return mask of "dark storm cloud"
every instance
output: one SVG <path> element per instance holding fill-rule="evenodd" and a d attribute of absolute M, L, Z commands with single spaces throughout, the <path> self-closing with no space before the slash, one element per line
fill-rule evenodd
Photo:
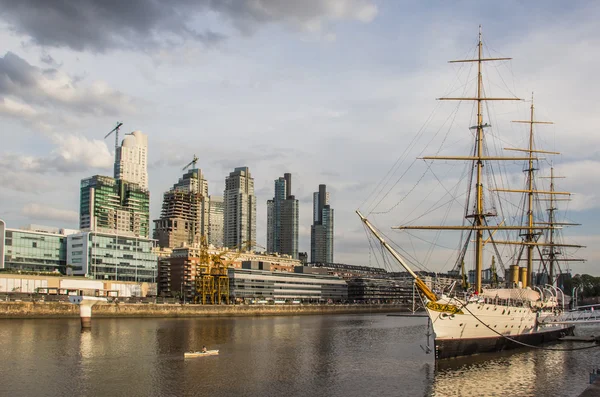
<path fill-rule="evenodd" d="M 28 89 L 37 86 L 37 69 L 15 54 L 11 52 L 7 52 L 3 58 L 0 58 L 0 94 L 12 94 L 20 87 L 23 89 Z"/>
<path fill-rule="evenodd" d="M 366 22 L 372 20 L 378 9 L 367 0 L 313 0 L 291 1 L 266 0 L 46 0 L 0 0 L 1 17 L 14 32 L 28 36 L 37 44 L 50 47 L 67 47 L 77 51 L 89 50 L 99 52 L 115 48 L 144 49 L 160 46 L 173 46 L 189 39 L 211 45 L 226 39 L 225 34 L 198 25 L 201 18 L 211 13 L 230 23 L 238 30 L 245 34 L 251 34 L 261 23 L 282 22 L 305 31 L 319 31 L 326 19 L 354 19 Z"/>
<path fill-rule="evenodd" d="M 47 0 L 0 0 L 3 18 L 15 32 L 30 36 L 33 41 L 39 45 L 53 47 L 67 47 L 79 51 L 89 50 L 101 52 L 111 48 L 151 47 L 160 44 L 168 44 L 169 39 L 179 40 L 186 39 L 196 40 L 209 44 L 222 40 L 224 35 L 207 30 L 194 30 L 188 26 L 193 15 L 201 10 L 206 9 L 208 1 L 188 1 L 184 0 L 170 1 L 146 0 L 75 0 L 71 1 Z"/>

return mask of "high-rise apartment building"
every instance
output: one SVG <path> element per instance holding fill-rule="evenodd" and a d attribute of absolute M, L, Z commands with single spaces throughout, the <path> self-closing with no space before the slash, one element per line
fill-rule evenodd
<path fill-rule="evenodd" d="M 267 201 L 267 251 L 290 255 L 296 260 L 298 257 L 298 201 L 291 193 L 291 174 L 287 173 L 283 176 L 274 181 L 274 198 Z"/>
<path fill-rule="evenodd" d="M 223 237 L 224 223 L 224 201 L 223 196 L 217 196 L 211 195 L 209 198 L 209 214 L 208 237 L 208 243 L 216 247 L 223 247 L 224 245 Z"/>
<path fill-rule="evenodd" d="M 333 263 L 334 243 L 334 211 L 329 204 L 329 194 L 326 190 L 326 185 L 319 185 L 319 191 L 313 194 L 313 224 L 311 227 L 311 262 L 316 263 Z"/>
<path fill-rule="evenodd" d="M 224 195 L 224 246 L 230 248 L 244 249 L 256 243 L 256 199 L 254 193 L 254 181 L 249 171 L 248 167 L 238 167 L 226 177 Z"/>
<path fill-rule="evenodd" d="M 184 244 L 190 244 L 199 243 L 203 236 L 208 239 L 209 222 L 208 183 L 199 169 L 193 168 L 185 173 L 171 189 L 164 193 L 160 220 L 155 220 L 154 237 L 158 242 L 159 246 L 173 248 L 180 247 Z"/>
<path fill-rule="evenodd" d="M 147 157 L 148 151 L 148 136 L 140 131 L 135 131 L 126 135 L 122 142 L 121 146 L 116 147 L 114 171 L 114 178 L 130 182 L 137 183 L 142 189 L 148 189 Z"/>
<path fill-rule="evenodd" d="M 149 202 L 150 198 L 148 190 L 135 183 L 124 180 L 120 180 L 104 176 L 96 175 L 80 181 L 80 229 L 86 231 L 93 231 L 143 237 L 149 238 Z"/>

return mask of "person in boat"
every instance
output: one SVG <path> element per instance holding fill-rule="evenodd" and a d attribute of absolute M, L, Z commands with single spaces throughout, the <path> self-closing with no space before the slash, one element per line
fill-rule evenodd
<path fill-rule="evenodd" d="M 208 350 L 207 350 L 206 346 L 203 346 L 201 352 L 203 353 L 207 353 Z"/>

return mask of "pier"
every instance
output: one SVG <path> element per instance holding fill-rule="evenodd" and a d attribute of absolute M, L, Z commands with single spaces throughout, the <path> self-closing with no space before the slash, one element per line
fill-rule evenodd
<path fill-rule="evenodd" d="M 206 317 L 261 316 L 315 315 L 348 314 L 365 314 L 403 312 L 408 310 L 407 305 L 357 305 L 353 304 L 329 305 L 306 304 L 298 305 L 218 305 L 143 303 L 111 303 L 99 301 L 93 308 L 95 317 L 110 318 L 128 318 L 153 317 L 157 318 Z M 73 304 L 65 302 L 0 302 L 0 319 L 5 318 L 68 318 L 81 317 L 81 307 L 79 311 Z"/>
<path fill-rule="evenodd" d="M 540 319 L 539 322 L 545 324 L 579 324 L 600 323 L 600 310 L 595 310 L 591 309 L 589 310 L 581 310 L 565 312 L 559 315 L 555 316 L 550 316 Z"/>
<path fill-rule="evenodd" d="M 583 393 L 578 396 L 580 397 L 595 397 L 600 396 L 600 370 L 596 369 L 590 373 L 590 385 Z"/>
<path fill-rule="evenodd" d="M 83 329 L 91 328 L 92 308 L 96 303 L 101 302 L 105 302 L 108 300 L 102 297 L 88 296 L 81 295 L 77 296 L 70 296 L 69 299 L 70 302 L 79 306 L 80 311 L 81 327 Z"/>

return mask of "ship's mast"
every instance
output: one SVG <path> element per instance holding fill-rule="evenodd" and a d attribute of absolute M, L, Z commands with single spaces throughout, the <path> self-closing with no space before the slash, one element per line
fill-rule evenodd
<path fill-rule="evenodd" d="M 522 242 L 526 249 L 527 275 L 526 279 L 521 281 L 523 288 L 533 285 L 533 271 L 534 251 L 537 245 L 542 244 L 537 242 L 540 234 L 540 223 L 535 224 L 534 215 L 534 199 L 540 194 L 553 196 L 556 195 L 568 195 L 568 192 L 557 192 L 552 189 L 550 191 L 536 190 L 534 184 L 536 168 L 534 164 L 535 158 L 535 154 L 561 154 L 556 152 L 536 150 L 534 146 L 534 124 L 553 124 L 552 122 L 535 120 L 534 115 L 534 109 L 533 92 L 530 109 L 530 119 L 525 121 L 518 120 L 512 122 L 529 124 L 529 141 L 528 148 L 524 149 L 512 148 L 505 148 L 505 150 L 512 150 L 524 152 L 528 154 L 527 167 L 525 171 L 527 174 L 527 190 L 497 189 L 496 191 L 523 193 L 527 194 L 527 206 L 526 210 L 527 218 L 526 231 L 523 236 L 524 238 Z M 497 241 L 496 244 L 517 243 L 519 242 L 511 242 Z M 553 229 L 556 226 L 551 222 L 547 228 Z"/>
<path fill-rule="evenodd" d="M 528 149 L 523 149 L 529 154 L 528 167 L 525 171 L 527 172 L 527 183 L 528 187 L 527 192 L 527 230 L 525 234 L 526 249 L 527 254 L 526 258 L 527 262 L 527 279 L 523 281 L 523 287 L 533 284 L 533 261 L 535 245 L 531 244 L 536 241 L 536 236 L 540 235 L 534 230 L 534 195 L 542 193 L 546 193 L 553 197 L 556 194 L 569 194 L 565 192 L 555 192 L 551 190 L 550 192 L 534 191 L 534 184 L 535 173 L 534 162 L 534 153 L 561 154 L 557 152 L 539 151 L 534 150 L 534 124 L 553 124 L 552 122 L 544 121 L 538 121 L 534 119 L 534 109 L 533 92 L 530 109 L 530 120 L 526 121 L 512 121 L 516 123 L 524 123 L 529 124 L 529 144 Z M 555 225 L 549 225 L 552 227 Z"/>
<path fill-rule="evenodd" d="M 468 160 L 473 161 L 475 169 L 475 182 L 476 196 L 474 212 L 466 216 L 472 219 L 472 224 L 464 226 L 398 226 L 393 229 L 467 230 L 475 231 L 475 246 L 474 250 L 475 262 L 475 290 L 479 292 L 482 286 L 483 254 L 484 243 L 483 234 L 484 230 L 519 230 L 521 227 L 509 226 L 488 226 L 485 221 L 486 216 L 483 197 L 483 173 L 484 161 L 495 160 L 526 160 L 530 158 L 518 157 L 508 157 L 484 156 L 484 129 L 490 125 L 483 123 L 483 101 L 496 101 L 521 100 L 517 98 L 495 98 L 485 97 L 483 89 L 482 66 L 483 62 L 509 60 L 513 58 L 483 58 L 483 51 L 481 24 L 479 28 L 477 58 L 473 59 L 448 61 L 452 63 L 477 62 L 478 69 L 476 97 L 449 97 L 439 98 L 439 100 L 456 100 L 460 101 L 471 100 L 477 102 L 477 123 L 475 127 L 476 133 L 475 152 L 473 156 L 433 157 L 422 157 L 426 159 L 457 160 L 461 161 Z"/>
<path fill-rule="evenodd" d="M 554 285 L 554 267 L 556 260 L 556 255 L 557 253 L 554 246 L 554 236 L 555 230 L 551 229 L 549 232 L 549 242 L 551 245 L 549 252 L 548 277 L 550 285 Z M 556 209 L 554 205 L 554 195 L 550 195 L 550 205 L 548 209 L 549 215 L 549 224 L 554 227 L 555 219 L 555 215 L 554 213 Z M 554 169 L 552 166 L 551 170 L 550 181 L 550 191 L 554 193 Z"/>
<path fill-rule="evenodd" d="M 526 242 L 534 242 L 533 219 L 533 182 L 534 172 L 532 156 L 533 142 L 534 107 L 533 98 L 532 99 L 530 114 L 530 118 L 529 151 L 530 156 L 528 170 L 527 168 L 528 176 L 528 213 L 528 229 L 526 235 Z M 524 287 L 528 285 L 533 285 L 532 275 L 533 265 L 532 265 L 534 245 L 527 245 L 527 281 L 523 283 L 525 284 Z"/>
<path fill-rule="evenodd" d="M 448 61 L 453 63 L 477 62 L 477 88 L 475 97 L 449 97 L 437 98 L 441 100 L 476 101 L 477 105 L 477 125 L 469 129 L 476 130 L 475 145 L 475 153 L 471 156 L 433 156 L 421 157 L 425 160 L 443 160 L 472 161 L 475 177 L 475 191 L 476 199 L 472 214 L 465 214 L 470 224 L 459 226 L 395 226 L 391 229 L 410 230 L 466 230 L 475 232 L 475 290 L 480 292 L 482 287 L 483 248 L 497 230 L 521 231 L 526 228 L 525 240 L 517 241 L 502 241 L 494 240 L 493 244 L 504 244 L 523 245 L 527 246 L 528 258 L 528 273 L 527 280 L 531 280 L 532 274 L 533 250 L 536 246 L 567 247 L 582 247 L 578 245 L 558 244 L 553 242 L 552 235 L 550 243 L 534 241 L 535 231 L 553 229 L 558 225 L 552 218 L 550 223 L 535 223 L 533 216 L 533 198 L 535 194 L 550 194 L 551 198 L 554 194 L 571 194 L 567 192 L 545 191 L 536 191 L 533 183 L 534 162 L 539 159 L 534 156 L 538 153 L 559 154 L 554 152 L 534 150 L 533 145 L 533 124 L 540 123 L 550 124 L 534 120 L 534 109 L 532 100 L 530 121 L 516 121 L 530 124 L 529 148 L 525 149 L 505 148 L 505 150 L 513 150 L 527 153 L 528 157 L 489 156 L 484 154 L 484 129 L 491 126 L 483 122 L 482 105 L 484 101 L 512 101 L 521 99 L 514 97 L 485 97 L 483 88 L 482 67 L 483 62 L 509 60 L 513 58 L 483 58 L 483 50 L 481 26 L 479 28 L 477 58 L 471 59 Z M 526 190 L 488 189 L 492 191 L 499 191 L 525 193 L 529 195 L 527 208 L 528 214 L 528 225 L 506 226 L 503 222 L 497 225 L 489 225 L 485 219 L 492 214 L 486 213 L 484 206 L 483 168 L 486 161 L 528 161 L 528 185 Z M 382 244 L 401 264 L 415 279 L 418 285 L 420 280 L 396 252 L 383 240 L 370 223 L 361 213 L 357 211 L 360 218 Z M 419 289 L 431 300 L 435 300 L 434 296 L 428 296 L 431 292 L 424 288 Z M 489 238 L 484 241 L 483 234 L 484 230 L 489 233 Z"/>
<path fill-rule="evenodd" d="M 554 271 L 557 267 L 558 257 L 562 252 L 559 247 L 581 248 L 584 246 L 574 245 L 568 245 L 557 243 L 555 241 L 556 228 L 563 225 L 572 226 L 580 226 L 580 224 L 563 222 L 557 222 L 556 219 L 555 213 L 558 209 L 556 206 L 558 201 L 570 201 L 570 198 L 555 198 L 553 193 L 549 198 L 544 200 L 549 201 L 548 216 L 548 225 L 552 228 L 549 230 L 548 243 L 548 248 L 544 250 L 547 252 L 548 260 L 548 283 L 554 285 L 556 276 Z M 551 173 L 549 177 L 539 177 L 550 179 L 550 192 L 555 193 L 555 189 L 554 180 L 558 178 L 562 179 L 565 177 L 554 175 L 554 168 L 551 166 Z M 580 262 L 586 261 L 584 259 L 572 258 L 563 258 L 562 261 L 571 262 L 571 261 Z"/>
<path fill-rule="evenodd" d="M 483 203 L 483 192 L 482 179 L 483 163 L 481 159 L 483 152 L 483 126 L 482 103 L 482 35 L 480 24 L 478 39 L 478 67 L 477 90 L 477 149 L 476 154 L 479 158 L 476 163 L 477 171 L 476 181 L 477 197 L 476 210 L 474 215 L 475 219 L 475 226 L 480 228 L 484 224 Z M 476 280 L 476 292 L 481 291 L 482 278 L 481 274 L 483 269 L 483 230 L 477 228 L 476 233 L 475 268 Z"/>

